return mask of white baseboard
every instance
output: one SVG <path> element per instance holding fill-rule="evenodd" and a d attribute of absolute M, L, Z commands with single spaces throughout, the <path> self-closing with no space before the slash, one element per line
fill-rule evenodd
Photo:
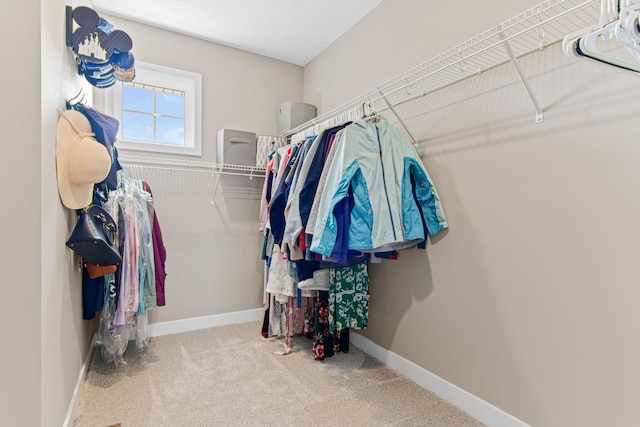
<path fill-rule="evenodd" d="M 63 425 L 63 427 L 71 427 L 73 424 L 78 399 L 82 385 L 86 377 L 94 349 L 97 344 L 97 334 L 94 334 L 91 341 L 78 377 L 67 412 Z"/>
<path fill-rule="evenodd" d="M 148 329 L 148 337 L 154 337 L 191 331 L 208 328 L 255 321 L 263 321 L 265 310 L 262 308 L 257 309 L 220 314 L 180 320 L 149 324 Z"/>
<path fill-rule="evenodd" d="M 351 343 L 373 357 L 406 376 L 420 386 L 433 392 L 440 397 L 450 402 L 473 417 L 490 427 L 531 427 L 530 425 L 522 421 L 459 387 L 443 379 L 410 361 L 392 352 L 381 347 L 362 335 L 351 333 L 350 338 Z"/>

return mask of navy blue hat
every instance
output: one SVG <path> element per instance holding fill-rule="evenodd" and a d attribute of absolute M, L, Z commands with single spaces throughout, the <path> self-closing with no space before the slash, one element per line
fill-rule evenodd
<path fill-rule="evenodd" d="M 112 86 L 116 81 L 113 66 L 110 61 L 98 63 L 93 63 L 82 59 L 78 64 L 78 73 L 84 75 L 87 81 L 97 88 L 106 88 Z"/>
<path fill-rule="evenodd" d="M 128 82 L 132 81 L 135 77 L 135 59 L 133 53 L 129 52 L 120 52 L 116 49 L 114 49 L 114 53 L 111 57 L 110 61 L 113 66 L 114 70 L 114 74 L 117 79 L 124 82 Z"/>
<path fill-rule="evenodd" d="M 117 80 L 113 74 L 111 74 L 105 77 L 96 78 L 92 76 L 85 74 L 85 77 L 88 82 L 94 86 L 100 88 L 107 88 L 113 86 Z"/>
<path fill-rule="evenodd" d="M 95 63 L 84 61 L 82 64 L 82 74 L 89 75 L 95 78 L 99 78 L 107 76 L 113 73 L 113 65 L 109 61 L 100 63 Z"/>

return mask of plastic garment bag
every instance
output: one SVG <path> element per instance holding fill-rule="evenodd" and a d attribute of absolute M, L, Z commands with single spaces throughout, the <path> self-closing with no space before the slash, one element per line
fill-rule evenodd
<path fill-rule="evenodd" d="M 139 293 L 140 295 L 138 309 L 136 316 L 136 347 L 140 349 L 147 347 L 149 341 L 148 334 L 148 326 L 147 309 L 156 307 L 155 278 L 150 213 L 152 209 L 151 198 L 148 192 L 142 191 L 136 191 L 136 217 L 139 247 L 138 256 L 138 273 Z"/>
<path fill-rule="evenodd" d="M 137 266 L 138 259 L 137 257 L 138 245 L 136 223 L 135 219 L 136 215 L 135 198 L 133 184 L 128 180 L 123 183 L 121 188 L 117 190 L 116 195 L 117 199 L 123 219 L 120 223 L 122 226 L 119 232 L 124 234 L 123 245 L 121 249 L 123 258 L 117 308 L 115 318 L 115 324 L 119 325 L 123 325 L 132 320 L 138 310 L 139 298 L 139 290 Z"/>
<path fill-rule="evenodd" d="M 130 328 L 126 325 L 116 325 L 115 321 L 118 293 L 120 286 L 120 269 L 105 276 L 105 287 L 104 302 L 100 320 L 98 335 L 98 343 L 101 347 L 101 351 L 103 359 L 108 362 L 114 362 L 115 364 L 124 363 L 123 356 L 128 344 Z M 114 219 L 116 223 L 120 224 L 119 205 L 117 202 L 117 197 L 110 197 L 106 203 L 105 208 Z M 120 232 L 115 239 L 118 244 L 122 241 Z"/>
<path fill-rule="evenodd" d="M 152 222 L 153 208 L 151 195 L 143 189 L 141 181 L 123 177 L 118 189 L 109 193 L 106 209 L 118 224 L 118 233 L 117 240 L 123 261 L 118 272 L 106 276 L 107 286 L 104 306 L 100 321 L 99 340 L 102 347 L 102 356 L 107 362 L 124 363 L 123 355 L 126 350 L 132 328 L 135 328 L 136 348 L 143 349 L 149 344 L 147 310 L 156 307 L 155 271 L 152 232 Z"/>
<path fill-rule="evenodd" d="M 152 199 L 149 193 L 145 191 L 136 191 L 137 211 L 137 228 L 139 235 L 139 252 L 138 265 L 140 288 L 140 295 L 144 302 L 144 306 L 148 309 L 157 307 L 157 302 L 155 282 L 155 265 L 153 245 L 152 225 L 153 209 Z"/>

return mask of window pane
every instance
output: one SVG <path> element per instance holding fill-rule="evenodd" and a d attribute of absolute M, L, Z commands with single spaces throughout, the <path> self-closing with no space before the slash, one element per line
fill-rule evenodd
<path fill-rule="evenodd" d="M 144 114 L 128 112 L 123 112 L 122 134 L 124 139 L 138 140 L 152 142 L 154 141 L 154 117 L 149 114 Z"/>
<path fill-rule="evenodd" d="M 127 86 L 123 86 L 122 97 L 123 97 L 122 104 L 124 110 L 132 110 L 151 113 L 154 113 L 154 94 L 153 90 L 148 90 Z"/>
<path fill-rule="evenodd" d="M 159 114 L 171 116 L 184 118 L 184 96 L 169 94 L 158 92 L 156 95 L 156 101 L 157 105 L 156 112 Z"/>
<path fill-rule="evenodd" d="M 185 120 L 158 116 L 156 119 L 156 141 L 159 142 L 177 145 L 184 145 L 184 121 Z"/>
<path fill-rule="evenodd" d="M 118 147 L 129 150 L 202 156 L 201 123 L 202 76 L 200 74 L 136 61 L 136 77 L 135 82 L 116 85 L 114 90 L 105 92 L 107 109 L 113 105 L 113 110 L 106 112 L 117 118 L 120 122 Z"/>

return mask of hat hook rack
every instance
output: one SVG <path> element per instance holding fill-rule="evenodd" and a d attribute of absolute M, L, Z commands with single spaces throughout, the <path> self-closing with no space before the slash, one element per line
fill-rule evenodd
<path fill-rule="evenodd" d="M 67 109 L 72 109 L 75 105 L 79 104 L 83 104 L 85 100 L 85 96 L 82 86 L 79 91 L 76 95 L 71 98 L 66 100 L 66 105 Z M 81 99 L 75 103 L 74 101 L 79 98 Z"/>

